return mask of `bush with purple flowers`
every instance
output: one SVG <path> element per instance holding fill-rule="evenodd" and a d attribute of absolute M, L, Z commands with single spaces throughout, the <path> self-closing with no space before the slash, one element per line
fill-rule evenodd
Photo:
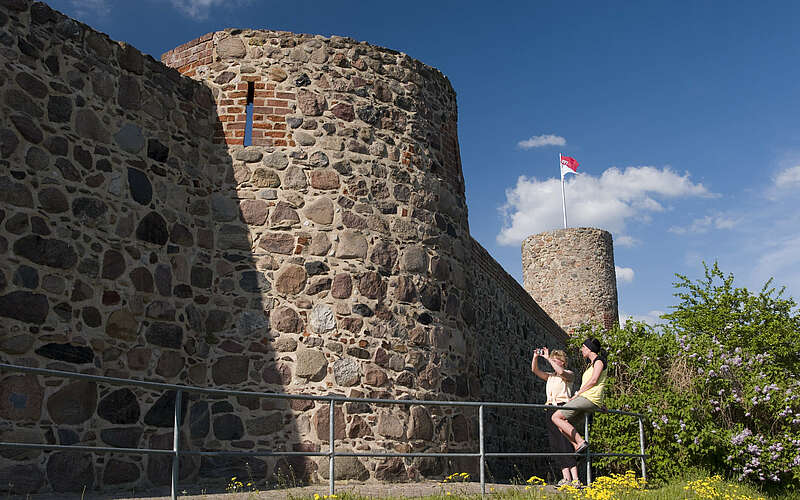
<path fill-rule="evenodd" d="M 666 479 L 680 474 L 688 468 L 702 468 L 736 479 L 785 488 L 800 487 L 800 363 L 800 319 L 793 299 L 783 297 L 784 290 L 771 288 L 771 280 L 757 293 L 733 286 L 733 275 L 725 275 L 716 264 L 705 267 L 705 277 L 694 282 L 679 274 L 675 285 L 679 302 L 672 312 L 661 317 L 667 322 L 656 327 L 631 321 L 623 327 L 606 332 L 594 332 L 609 351 L 610 372 L 606 405 L 610 408 L 628 409 L 647 415 L 646 429 L 649 475 L 657 479 Z M 591 435 L 594 450 L 638 452 L 637 421 L 598 413 Z M 606 459 L 598 465 L 614 473 L 624 470 L 631 465 Z"/>

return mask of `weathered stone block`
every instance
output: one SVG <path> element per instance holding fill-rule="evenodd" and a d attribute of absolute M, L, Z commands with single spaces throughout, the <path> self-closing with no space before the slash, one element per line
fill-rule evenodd
<path fill-rule="evenodd" d="M 110 485 L 115 485 L 134 482 L 140 478 L 140 472 L 139 467 L 134 463 L 111 458 L 107 463 L 103 472 L 103 483 Z"/>
<path fill-rule="evenodd" d="M 45 322 L 49 311 L 49 303 L 45 295 L 24 291 L 16 291 L 5 295 L 0 296 L 0 316 L 34 324 L 41 324 Z"/>
<path fill-rule="evenodd" d="M 368 245 L 365 237 L 362 235 L 353 231 L 345 230 L 340 233 L 339 237 L 340 239 L 336 249 L 336 258 L 348 259 L 365 258 L 367 253 Z"/>
<path fill-rule="evenodd" d="M 281 268 L 276 274 L 275 287 L 277 292 L 285 294 L 299 294 L 305 287 L 307 279 L 307 275 L 304 267 L 294 264 L 288 264 Z"/>
<path fill-rule="evenodd" d="M 221 58 L 243 58 L 246 54 L 246 48 L 242 40 L 237 37 L 228 37 L 230 38 L 225 38 L 219 41 L 217 45 L 217 55 Z"/>
<path fill-rule="evenodd" d="M 411 408 L 408 435 L 408 440 L 431 440 L 433 437 L 433 423 L 429 412 L 425 407 L 416 406 Z"/>
<path fill-rule="evenodd" d="M 336 328 L 336 322 L 334 314 L 330 307 L 324 304 L 317 304 L 312 310 L 308 320 L 312 330 L 316 333 L 321 334 L 326 333 Z"/>
<path fill-rule="evenodd" d="M 224 414 L 215 417 L 213 424 L 214 434 L 216 438 L 225 441 L 241 439 L 244 434 L 244 426 L 241 420 L 237 415 L 231 414 Z"/>
<path fill-rule="evenodd" d="M 97 388 L 95 382 L 81 381 L 66 384 L 55 393 L 48 398 L 47 403 L 48 412 L 54 423 L 61 424 L 77 425 L 84 422 L 90 418 L 95 412 L 97 405 Z"/>
<path fill-rule="evenodd" d="M 334 278 L 331 288 L 331 294 L 334 298 L 343 299 L 350 297 L 352 290 L 352 279 L 350 275 L 346 273 L 339 273 Z"/>
<path fill-rule="evenodd" d="M 301 348 L 297 351 L 296 358 L 296 364 L 295 373 L 297 377 L 307 379 L 314 381 L 320 381 L 325 377 L 327 368 L 327 359 L 323 353 L 314 349 Z"/>
<path fill-rule="evenodd" d="M 15 254 L 25 258 L 37 264 L 60 269 L 68 269 L 73 267 L 77 262 L 77 255 L 72 246 L 62 240 L 43 238 L 38 235 L 30 235 L 21 238 L 14 243 L 13 249 Z"/>
<path fill-rule="evenodd" d="M 328 197 L 320 197 L 313 202 L 307 205 L 303 212 L 306 218 L 307 218 L 318 224 L 327 225 L 332 223 L 334 215 L 334 208 L 333 203 Z"/>
<path fill-rule="evenodd" d="M 320 116 L 326 108 L 326 101 L 324 96 L 309 91 L 302 88 L 297 94 L 297 101 L 298 107 L 303 114 L 307 116 Z"/>
<path fill-rule="evenodd" d="M 245 424 L 248 434 L 259 436 L 265 436 L 280 431 L 283 427 L 283 417 L 281 412 L 270 412 L 270 413 L 247 420 Z"/>
<path fill-rule="evenodd" d="M 215 363 L 212 368 L 212 378 L 217 385 L 229 385 L 241 383 L 248 379 L 249 361 L 248 357 L 238 356 L 224 356 Z"/>
<path fill-rule="evenodd" d="M 339 175 L 335 170 L 331 169 L 320 169 L 310 171 L 310 183 L 313 188 L 321 190 L 331 190 L 338 189 L 340 184 L 339 181 Z"/>
<path fill-rule="evenodd" d="M 121 309 L 111 313 L 106 322 L 106 333 L 112 337 L 130 341 L 136 339 L 138 333 L 139 323 L 135 315 L 127 309 Z"/>
<path fill-rule="evenodd" d="M 35 375 L 13 375 L 3 379 L 0 385 L 0 418 L 11 421 L 36 421 L 41 417 L 41 413 L 44 391 Z"/>
<path fill-rule="evenodd" d="M 361 376 L 359 363 L 353 359 L 344 358 L 336 361 L 333 365 L 334 378 L 337 384 L 341 386 L 352 386 L 359 383 Z"/>
<path fill-rule="evenodd" d="M 314 414 L 313 419 L 313 425 L 316 431 L 318 439 L 322 441 L 328 441 L 330 432 L 329 407 L 326 405 L 317 410 Z M 337 440 L 346 438 L 346 431 L 345 418 L 341 406 L 334 406 L 334 438 Z"/>

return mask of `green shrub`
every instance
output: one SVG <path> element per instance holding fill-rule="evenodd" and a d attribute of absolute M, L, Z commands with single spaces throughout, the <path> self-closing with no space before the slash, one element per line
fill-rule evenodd
<path fill-rule="evenodd" d="M 594 333 L 609 352 L 609 388 L 605 405 L 610 408 L 626 409 L 647 415 L 646 426 L 648 477 L 662 481 L 677 476 L 689 469 L 700 468 L 738 480 L 747 480 L 767 486 L 778 485 L 781 489 L 796 488 L 800 483 L 800 367 L 800 323 L 795 302 L 770 286 L 771 280 L 757 293 L 733 286 L 733 275 L 724 275 L 716 265 L 705 267 L 705 276 L 695 282 L 679 275 L 675 285 L 679 302 L 672 312 L 663 316 L 664 324 L 655 326 L 629 321 L 623 327 Z M 594 450 L 639 453 L 637 420 L 615 415 L 597 414 L 591 436 Z M 633 464 L 605 458 L 597 464 L 603 472 L 622 472 Z M 573 339 L 577 344 L 584 339 L 579 335 Z"/>

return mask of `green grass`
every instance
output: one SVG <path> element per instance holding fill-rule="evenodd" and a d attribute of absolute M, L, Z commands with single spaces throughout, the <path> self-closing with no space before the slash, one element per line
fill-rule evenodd
<path fill-rule="evenodd" d="M 551 486 L 545 489 L 534 487 L 526 491 L 525 486 L 489 493 L 486 498 L 501 500 L 623 500 L 738 500 L 788 500 L 800 498 L 798 491 L 784 491 L 776 493 L 767 493 L 747 484 L 711 478 L 706 474 L 694 473 L 658 486 L 651 485 L 642 490 L 624 490 L 620 477 L 606 488 L 573 492 L 556 491 Z M 442 492 L 438 494 L 415 498 L 419 500 L 476 500 L 482 498 L 476 494 L 464 494 L 464 487 L 457 484 L 443 485 Z M 336 496 L 336 500 L 403 500 L 408 497 L 396 496 L 374 497 L 348 493 L 343 493 Z M 314 495 L 305 497 L 294 497 L 293 500 L 315 500 Z M 319 499 L 326 498 L 320 494 Z"/>

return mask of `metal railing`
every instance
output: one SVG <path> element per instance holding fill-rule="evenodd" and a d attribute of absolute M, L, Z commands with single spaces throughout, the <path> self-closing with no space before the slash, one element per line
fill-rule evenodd
<path fill-rule="evenodd" d="M 180 456 L 234 456 L 238 457 L 277 456 L 329 456 L 329 494 L 334 495 L 335 478 L 334 467 L 335 457 L 379 457 L 384 458 L 449 457 L 470 457 L 479 459 L 481 495 L 486 495 L 485 465 L 487 458 L 498 457 L 577 456 L 571 453 L 533 452 L 518 453 L 506 452 L 486 452 L 484 444 L 484 407 L 531 408 L 554 411 L 559 408 L 542 404 L 520 403 L 453 401 L 398 400 L 276 393 L 215 389 L 135 380 L 29 367 L 0 363 L 0 371 L 4 370 L 46 376 L 85 380 L 115 385 L 135 386 L 163 391 L 175 390 L 173 433 L 173 449 L 130 448 L 5 442 L 0 442 L 0 447 L 26 449 L 81 451 L 97 453 L 112 453 L 154 455 L 172 455 L 171 499 L 176 499 L 178 491 L 179 463 Z M 242 396 L 272 399 L 293 399 L 329 402 L 329 452 L 283 451 L 197 451 L 180 449 L 181 406 L 184 392 L 230 397 Z M 335 405 L 349 402 L 358 403 L 465 407 L 478 407 L 479 452 L 420 453 L 360 453 L 335 451 L 335 422 L 334 413 Z M 646 472 L 643 415 L 619 410 L 598 409 L 598 413 L 618 414 L 638 418 L 640 453 L 595 453 L 588 450 L 580 455 L 586 460 L 587 485 L 592 483 L 591 468 L 592 457 L 639 457 L 642 475 L 646 480 Z M 584 437 L 589 441 L 589 419 L 585 418 Z"/>

